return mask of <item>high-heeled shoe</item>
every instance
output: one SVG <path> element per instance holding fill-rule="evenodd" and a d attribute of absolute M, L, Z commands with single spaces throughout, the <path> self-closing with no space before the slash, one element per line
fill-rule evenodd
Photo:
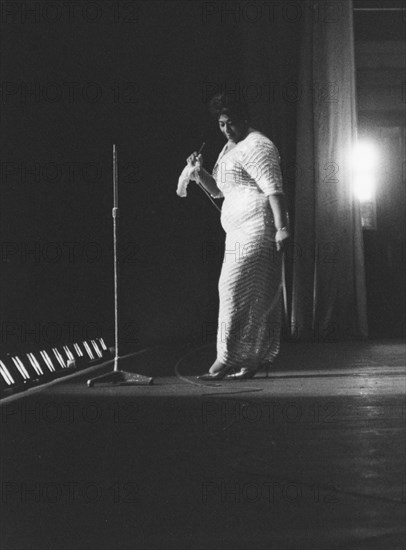
<path fill-rule="evenodd" d="M 225 379 L 232 379 L 236 371 L 236 367 L 228 366 L 215 373 L 211 373 L 209 372 L 202 375 L 196 377 L 200 380 L 207 381 L 212 381 Z"/>
<path fill-rule="evenodd" d="M 226 378 L 228 380 L 244 380 L 253 378 L 259 370 L 260 369 L 251 369 L 243 367 L 237 372 L 232 375 L 227 375 Z"/>
<path fill-rule="evenodd" d="M 230 376 L 226 376 L 226 379 L 231 380 L 244 380 L 251 379 L 261 370 L 265 368 L 266 375 L 267 379 L 269 375 L 270 364 L 269 362 L 259 366 L 257 369 L 243 367 L 237 372 Z"/>

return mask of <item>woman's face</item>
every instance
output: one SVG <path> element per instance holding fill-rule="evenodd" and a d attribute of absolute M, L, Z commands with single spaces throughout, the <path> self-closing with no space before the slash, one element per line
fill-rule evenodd
<path fill-rule="evenodd" d="M 248 125 L 247 121 L 234 119 L 230 116 L 226 114 L 221 114 L 218 120 L 220 130 L 225 136 L 229 141 L 236 143 L 242 140 L 247 135 Z"/>

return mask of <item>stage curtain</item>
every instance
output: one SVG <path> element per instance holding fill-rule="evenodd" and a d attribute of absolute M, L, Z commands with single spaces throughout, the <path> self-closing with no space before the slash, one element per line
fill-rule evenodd
<path fill-rule="evenodd" d="M 295 189 L 294 249 L 290 251 L 293 267 L 291 323 L 293 337 L 326 341 L 367 337 L 366 298 L 363 243 L 359 206 L 353 195 L 350 155 L 356 136 L 356 99 L 352 0 L 328 3 L 331 10 L 320 12 L 321 3 L 311 2 L 311 9 L 306 10 L 301 39 L 299 85 L 302 95 L 297 107 L 297 132 L 296 153 L 297 173 Z"/>

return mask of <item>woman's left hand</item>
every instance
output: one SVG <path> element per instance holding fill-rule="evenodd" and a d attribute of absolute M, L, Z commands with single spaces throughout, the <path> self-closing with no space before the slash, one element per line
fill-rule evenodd
<path fill-rule="evenodd" d="M 290 233 L 288 227 L 284 227 L 277 230 L 275 235 L 275 239 L 277 251 L 284 251 L 288 242 L 290 237 Z"/>

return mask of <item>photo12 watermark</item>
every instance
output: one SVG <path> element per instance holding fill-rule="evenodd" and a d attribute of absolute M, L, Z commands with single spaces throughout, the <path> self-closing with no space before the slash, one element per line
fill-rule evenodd
<path fill-rule="evenodd" d="M 37 401 L 15 401 L 3 404 L 0 410 L 1 423 L 6 424 L 18 422 L 25 425 L 35 425 L 44 424 L 48 425 L 99 424 L 103 425 L 110 424 L 126 424 L 139 425 L 142 421 L 142 411 L 139 403 L 134 401 L 123 402 L 115 401 L 110 403 L 91 401 L 86 403 L 75 401 Z"/>
<path fill-rule="evenodd" d="M 107 83 L 106 82 L 88 81 L 83 82 L 71 80 L 54 81 L 20 80 L 1 80 L 0 85 L 0 99 L 3 105 L 22 105 L 57 104 L 74 105 L 80 104 L 89 105 L 102 103 L 115 104 L 139 104 L 141 89 L 139 83 L 134 81 L 122 81 L 118 80 Z"/>
<path fill-rule="evenodd" d="M 202 1 L 201 17 L 203 23 L 225 25 L 235 25 L 244 23 L 249 24 L 283 23 L 294 24 L 303 21 L 307 14 L 310 14 L 312 21 L 320 23 L 337 23 L 343 18 L 343 8 L 342 3 L 338 0 L 316 0 L 312 2 L 305 2 L 298 0 L 294 1 L 288 0 L 284 1 L 276 0 L 267 1 L 263 0 L 249 1 L 233 1 L 229 0 L 215 1 Z"/>
<path fill-rule="evenodd" d="M 224 93 L 237 102 L 244 102 L 248 104 L 261 104 L 268 105 L 282 102 L 290 104 L 295 104 L 301 101 L 314 100 L 317 104 L 326 103 L 338 103 L 340 99 L 340 88 L 338 82 L 334 81 L 313 81 L 309 82 L 287 81 L 252 81 L 248 82 L 232 81 L 206 81 L 201 84 L 201 96 L 203 104 L 207 104 L 213 96 L 220 93 Z"/>
<path fill-rule="evenodd" d="M 95 241 L 86 242 L 72 241 L 4 241 L 0 243 L 0 257 L 2 262 L 13 263 L 17 261 L 22 264 L 53 264 L 64 263 L 68 264 L 87 263 L 91 264 L 103 262 L 104 258 L 102 245 Z"/>
<path fill-rule="evenodd" d="M 141 502 L 141 485 L 135 481 L 117 481 L 107 484 L 94 481 L 72 480 L 62 481 L 31 481 L 5 481 L 1 483 L 1 502 L 8 506 L 41 504 L 70 505 L 82 503 L 95 504 L 102 502 L 113 504 L 135 504 Z"/>
<path fill-rule="evenodd" d="M 276 425 L 309 424 L 324 424 L 337 422 L 340 411 L 340 404 L 334 400 L 284 401 L 279 400 L 259 401 L 238 401 L 230 399 L 211 399 L 203 400 L 201 407 L 201 422 L 204 427 L 221 426 L 219 425 L 229 426 L 233 424 L 249 425 L 254 424 Z"/>
<path fill-rule="evenodd" d="M 129 24 L 138 24 L 141 20 L 141 3 L 136 0 L 84 0 L 64 0 L 60 1 L 44 0 L 3 0 L 0 4 L 0 23 L 13 25 L 40 24 L 56 25 L 86 23 L 90 25 L 111 23 L 115 25 L 124 23 Z"/>
<path fill-rule="evenodd" d="M 112 255 L 111 246 L 107 246 L 95 241 L 46 241 L 35 240 L 31 241 L 4 241 L 0 242 L 0 261 L 4 264 L 14 264 L 18 263 L 22 265 L 57 264 L 75 265 L 82 264 L 94 264 L 108 262 Z M 139 242 L 131 241 L 120 243 L 118 250 L 118 259 L 124 265 L 131 265 L 139 263 L 140 257 L 141 246 Z"/>
<path fill-rule="evenodd" d="M 99 183 L 103 180 L 102 163 L 89 161 L 85 162 L 71 161 L 62 161 L 64 162 L 50 161 L 42 162 L 34 160 L 30 161 L 24 160 L 0 161 L 0 174 L 1 182 L 6 185 L 27 184 L 43 185 L 74 184 L 84 184 L 93 185 Z"/>
<path fill-rule="evenodd" d="M 272 505 L 284 503 L 299 505 L 322 504 L 334 505 L 342 502 L 342 497 L 336 484 L 329 482 L 324 485 L 310 484 L 293 481 L 278 481 L 280 480 L 257 482 L 243 482 L 233 479 L 222 479 L 218 480 L 203 481 L 201 484 L 201 502 L 206 505 L 221 504 L 227 505 L 240 504 L 248 505 L 258 503 L 266 505 Z"/>
<path fill-rule="evenodd" d="M 85 323 L 71 320 L 61 322 L 48 321 L 26 322 L 9 320 L 0 322 L 0 344 L 4 347 L 30 344 L 35 345 L 53 346 L 70 342 L 83 341 L 101 338 L 103 333 L 103 327 L 99 322 L 90 321 Z"/>

